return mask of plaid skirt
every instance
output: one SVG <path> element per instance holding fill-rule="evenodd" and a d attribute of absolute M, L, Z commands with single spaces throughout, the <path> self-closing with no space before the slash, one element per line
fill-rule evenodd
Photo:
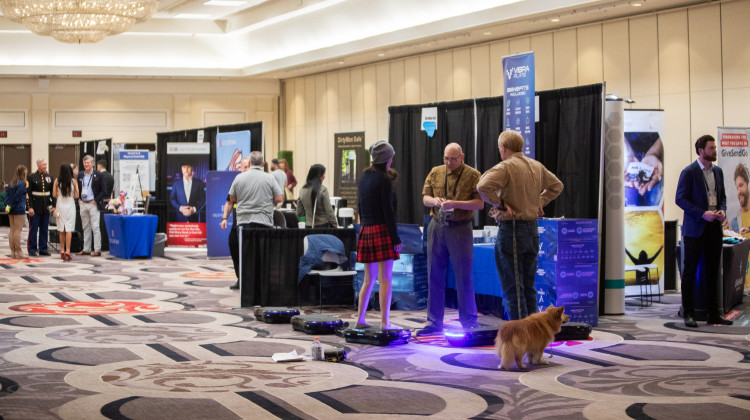
<path fill-rule="evenodd" d="M 370 263 L 389 260 L 398 260 L 400 257 L 398 252 L 396 252 L 386 225 L 382 225 L 366 226 L 362 226 L 359 235 L 359 239 L 357 249 L 357 261 L 363 263 Z"/>

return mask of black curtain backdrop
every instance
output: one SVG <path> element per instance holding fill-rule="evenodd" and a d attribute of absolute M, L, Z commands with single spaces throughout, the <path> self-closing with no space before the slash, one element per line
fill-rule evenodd
<path fill-rule="evenodd" d="M 157 133 L 156 162 L 157 171 L 156 176 L 156 198 L 160 200 L 166 200 L 167 182 L 166 151 L 168 143 L 191 142 L 197 142 L 198 136 L 198 132 L 202 130 L 204 134 L 203 142 L 210 143 L 209 170 L 215 170 L 216 158 L 216 137 L 218 133 L 222 132 L 251 131 L 251 151 L 262 151 L 264 142 L 263 122 L 254 122 L 229 125 L 225 125 L 162 133 Z"/>
<path fill-rule="evenodd" d="M 401 173 L 396 191 L 398 201 L 397 220 L 403 223 L 422 224 L 426 210 L 422 203 L 422 189 L 425 179 L 431 168 L 442 164 L 443 149 L 449 142 L 456 141 L 464 147 L 465 163 L 483 172 L 500 162 L 497 139 L 503 128 L 503 97 L 491 97 L 466 100 L 390 107 L 389 140 L 396 152 L 393 167 Z M 563 193 L 544 210 L 547 217 L 598 218 L 603 91 L 603 84 L 538 92 L 540 122 L 536 122 L 536 159 L 558 176 L 565 186 Z M 438 107 L 438 129 L 431 140 L 420 128 L 422 108 Z M 483 210 L 479 215 L 479 225 L 493 223 Z M 474 156 L 474 136 L 476 114 L 476 163 Z"/>
<path fill-rule="evenodd" d="M 465 162 L 474 167 L 474 100 L 462 100 L 459 101 L 389 107 L 390 118 L 389 129 L 389 140 L 396 152 L 392 165 L 399 173 L 399 179 L 395 190 L 398 204 L 396 220 L 408 223 L 422 224 L 424 216 L 428 212 L 422 202 L 422 190 L 426 176 L 433 167 L 442 164 L 444 147 L 453 142 L 460 144 L 466 156 Z M 421 130 L 421 108 L 438 107 L 437 129 L 431 139 L 426 132 Z"/>
<path fill-rule="evenodd" d="M 550 217 L 586 218 L 597 219 L 599 212 L 599 204 L 603 102 L 603 84 L 585 86 L 538 92 L 540 120 L 536 125 L 536 158 L 555 174 L 563 183 L 565 188 L 561 195 L 545 209 L 545 214 Z"/>
<path fill-rule="evenodd" d="M 79 143 L 79 160 L 78 165 L 81 172 L 83 169 L 83 158 L 87 155 L 93 156 L 95 160 L 94 166 L 94 170 L 96 170 L 96 162 L 102 159 L 106 159 L 108 172 L 112 173 L 112 138 L 104 139 L 83 141 Z M 96 155 L 97 146 L 100 141 L 104 141 L 107 146 L 107 151 L 100 155 Z"/>

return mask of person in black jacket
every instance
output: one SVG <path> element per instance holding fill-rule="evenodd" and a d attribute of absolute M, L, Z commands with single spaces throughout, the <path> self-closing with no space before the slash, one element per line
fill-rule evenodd
<path fill-rule="evenodd" d="M 393 205 L 392 182 L 388 174 L 395 153 L 393 147 L 385 141 L 379 141 L 369 147 L 372 165 L 363 174 L 358 187 L 358 205 L 361 227 L 357 249 L 357 261 L 365 264 L 364 281 L 359 293 L 358 306 L 358 319 L 356 328 L 370 328 L 366 321 L 366 313 L 376 276 L 379 283 L 379 296 L 381 312 L 381 329 L 394 329 L 389 320 L 391 297 L 391 286 L 393 261 L 398 259 L 402 244 L 397 232 L 395 211 Z"/>
<path fill-rule="evenodd" d="M 29 223 L 28 252 L 29 256 L 34 256 L 38 255 L 49 256 L 48 247 L 48 231 L 50 214 L 55 205 L 55 200 L 52 194 L 54 179 L 47 171 L 48 162 L 44 159 L 36 159 L 37 171 L 29 175 L 27 179 L 28 185 L 28 198 L 27 204 L 29 215 Z"/>
<path fill-rule="evenodd" d="M 107 161 L 104 159 L 100 159 L 102 160 L 97 161 L 97 170 L 100 174 L 103 179 L 103 184 L 105 187 L 104 195 L 99 208 L 100 211 L 105 211 L 107 207 L 108 201 L 112 198 L 114 183 L 114 176 L 107 171 Z"/>
<path fill-rule="evenodd" d="M 104 185 L 104 179 L 99 172 L 94 169 L 94 159 L 91 155 L 86 155 L 83 160 L 84 171 L 78 173 L 78 179 L 80 196 L 79 203 L 80 213 L 83 226 L 83 232 L 84 246 L 82 251 L 77 255 L 82 255 L 101 256 L 100 210 L 101 206 L 104 201 L 106 192 L 106 185 Z M 93 238 L 93 249 L 92 246 L 92 236 Z"/>

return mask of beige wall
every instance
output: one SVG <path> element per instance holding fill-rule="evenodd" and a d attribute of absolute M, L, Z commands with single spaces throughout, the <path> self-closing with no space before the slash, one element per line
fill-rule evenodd
<path fill-rule="evenodd" d="M 533 50 L 536 54 L 536 90 L 545 90 L 607 81 L 607 91 L 637 101 L 632 107 L 641 109 L 658 108 L 665 110 L 665 214 L 668 220 L 680 218 L 682 213 L 674 204 L 673 199 L 680 170 L 695 158 L 692 143 L 699 136 L 707 133 L 716 136 L 716 126 L 750 126 L 750 24 L 750 0 L 743 0 L 677 10 L 567 29 L 400 59 L 313 76 L 287 80 L 282 83 L 281 148 L 294 150 L 297 177 L 303 179 L 310 165 L 317 162 L 333 169 L 333 132 L 365 129 L 366 144 L 388 138 L 388 106 L 502 95 L 501 59 L 503 55 Z"/>
<path fill-rule="evenodd" d="M 264 121 L 266 151 L 275 154 L 278 148 L 278 109 L 279 83 L 274 81 L 216 80 L 170 80 L 54 78 L 47 79 L 27 78 L 0 78 L 0 130 L 8 130 L 8 138 L 3 140 L 3 144 L 31 144 L 33 160 L 40 157 L 48 158 L 48 144 L 76 144 L 84 140 L 110 138 L 119 143 L 156 143 L 156 133 L 225 124 Z M 83 138 L 72 138 L 72 130 L 82 130 Z"/>

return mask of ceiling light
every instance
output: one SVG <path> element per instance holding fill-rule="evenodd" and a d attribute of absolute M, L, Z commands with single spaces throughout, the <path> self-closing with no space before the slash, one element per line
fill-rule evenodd
<path fill-rule="evenodd" d="M 639 7 L 643 5 L 640 3 L 633 3 L 632 6 L 635 7 Z"/>
<path fill-rule="evenodd" d="M 81 1 L 59 0 L 2 0 L 0 4 L 4 15 L 12 21 L 22 23 L 34 33 L 39 35 L 50 36 L 59 41 L 70 43 L 95 43 L 109 36 L 114 35 L 127 31 L 135 22 L 142 22 L 150 18 L 156 9 L 159 0 L 91 0 Z"/>
<path fill-rule="evenodd" d="M 209 6 L 217 6 L 234 7 L 241 6 L 247 3 L 247 1 L 243 0 L 210 0 L 202 4 Z"/>
<path fill-rule="evenodd" d="M 378 56 L 381 57 L 385 56 L 385 54 L 383 53 L 378 53 Z"/>
<path fill-rule="evenodd" d="M 487 36 L 492 35 L 492 32 L 484 32 L 483 35 Z"/>
<path fill-rule="evenodd" d="M 338 64 L 341 65 L 345 64 L 345 62 L 343 61 L 339 61 Z"/>
<path fill-rule="evenodd" d="M 558 22 L 561 20 L 558 18 L 552 18 L 551 17 L 550 22 Z"/>

